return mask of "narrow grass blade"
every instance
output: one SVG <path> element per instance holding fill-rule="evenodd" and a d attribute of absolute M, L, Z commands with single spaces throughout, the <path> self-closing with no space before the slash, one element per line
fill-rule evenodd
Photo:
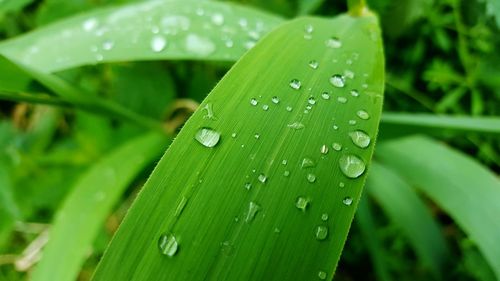
<path fill-rule="evenodd" d="M 457 133 L 476 133 L 496 135 L 500 135 L 500 118 L 496 117 L 483 117 L 459 116 L 424 114 L 398 113 L 390 112 L 384 112 L 381 121 L 381 130 L 385 135 L 393 137 L 398 136 L 418 133 L 439 134 L 439 135 Z"/>
<path fill-rule="evenodd" d="M 183 128 L 155 170 L 120 227 L 95 273 L 94 280 L 298 280 L 331 279 L 344 244 L 370 163 L 381 112 L 384 80 L 384 59 L 376 16 L 356 17 L 343 15 L 333 19 L 301 18 L 285 24 L 268 35 L 238 62 L 208 96 Z"/>
<path fill-rule="evenodd" d="M 423 202 L 419 198 L 410 185 L 403 179 L 395 173 L 386 167 L 374 161 L 372 164 L 371 172 L 366 184 L 368 193 L 379 203 L 381 207 L 392 221 L 401 228 L 411 244 L 417 255 L 422 262 L 434 275 L 438 280 L 442 275 L 442 270 L 445 263 L 450 256 L 450 252 L 438 225 Z"/>
<path fill-rule="evenodd" d="M 116 61 L 173 59 L 236 60 L 260 38 L 282 21 L 279 17 L 235 4 L 211 1 L 177 0 L 175 1 L 149 1 L 118 7 L 101 9 L 67 19 L 6 42 L 0 45 L 0 53 L 44 72 L 53 72 L 88 64 Z"/>
<path fill-rule="evenodd" d="M 159 157 L 166 146 L 166 137 L 156 134 L 149 134 L 129 141 L 124 144 L 90 168 L 77 182 L 58 212 L 51 228 L 49 241 L 43 251 L 42 258 L 30 277 L 32 281 L 43 280 L 75 280 L 96 235 L 117 200 L 125 189 L 143 168 Z M 64 266 L 60 266 L 60 259 L 64 257 Z M 65 253 L 63 257 L 61 257 L 61 253 Z"/>
<path fill-rule="evenodd" d="M 476 244 L 489 263 L 496 275 L 500 280 L 500 246 L 497 241 L 500 236 L 500 221 L 497 216 L 500 212 L 500 181 L 496 175 L 470 158 L 439 143 L 430 139 L 422 137 L 409 137 L 404 139 L 384 142 L 377 147 L 377 158 L 390 169 L 399 174 L 411 184 L 417 187 L 446 211 L 462 228 Z"/>
<path fill-rule="evenodd" d="M 0 253 L 3 253 L 3 247 L 10 236 L 14 225 L 15 220 L 20 218 L 20 212 L 15 202 L 12 190 L 12 185 L 9 173 L 8 165 L 5 164 L 1 158 L 0 160 Z"/>
<path fill-rule="evenodd" d="M 365 244 L 369 252 L 376 276 L 378 281 L 390 281 L 392 280 L 386 260 L 387 254 L 380 242 L 377 231 L 374 219 L 372 214 L 373 210 L 371 207 L 371 200 L 365 195 L 362 196 L 365 197 L 360 200 L 357 211 L 355 221 L 358 225 Z M 373 176 L 373 172 L 371 172 L 369 179 Z"/>

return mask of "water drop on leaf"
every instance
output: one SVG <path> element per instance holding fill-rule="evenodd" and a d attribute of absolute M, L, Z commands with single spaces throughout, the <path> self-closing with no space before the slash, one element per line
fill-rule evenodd
<path fill-rule="evenodd" d="M 350 178 L 357 178 L 363 174 L 365 170 L 366 167 L 364 161 L 358 157 L 352 154 L 345 154 L 340 157 L 339 162 L 339 166 L 341 170 L 344 175 Z"/>
<path fill-rule="evenodd" d="M 211 148 L 212 148 L 217 145 L 220 139 L 220 133 L 210 128 L 203 128 L 199 129 L 195 135 L 195 139 L 201 144 L 206 147 Z"/>
<path fill-rule="evenodd" d="M 175 236 L 171 234 L 167 234 L 165 233 L 160 236 L 160 237 L 158 241 L 158 247 L 160 251 L 160 253 L 169 257 L 172 257 L 177 253 L 178 249 L 178 243 Z"/>

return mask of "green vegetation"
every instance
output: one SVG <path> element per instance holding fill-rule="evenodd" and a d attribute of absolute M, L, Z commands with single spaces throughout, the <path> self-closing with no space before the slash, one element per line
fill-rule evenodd
<path fill-rule="evenodd" d="M 500 280 L 500 179 L 500 52 L 500 3 L 494 0 L 473 1 L 455 0 L 397 1 L 251 0 L 244 3 L 185 0 L 154 1 L 106 0 L 99 1 L 21 0 L 0 0 L 0 167 L 0 280 L 483 280 Z"/>

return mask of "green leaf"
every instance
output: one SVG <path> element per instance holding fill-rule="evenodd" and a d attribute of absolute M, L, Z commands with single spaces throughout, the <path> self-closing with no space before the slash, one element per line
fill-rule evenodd
<path fill-rule="evenodd" d="M 487 14 L 493 17 L 498 27 L 500 28 L 500 0 L 481 0 L 481 2 L 485 2 L 486 4 L 486 14 Z"/>
<path fill-rule="evenodd" d="M 331 279 L 338 261 L 352 220 L 366 175 L 361 162 L 369 167 L 382 106 L 384 78 L 384 59 L 376 16 L 354 17 L 343 15 L 333 19 L 301 18 L 285 24 L 268 35 L 235 65 L 208 96 L 180 132 L 158 165 L 128 213 L 102 259 L 93 280 L 313 280 L 317 278 Z M 355 130 L 363 130 L 372 140 L 366 148 L 356 146 L 349 135 Z M 353 134 L 357 143 L 362 146 L 367 145 L 366 138 Z"/>
<path fill-rule="evenodd" d="M 407 182 L 395 173 L 386 167 L 374 161 L 372 163 L 371 172 L 366 184 L 369 193 L 379 204 L 393 222 L 400 227 L 408 239 L 422 263 L 439 279 L 443 272 L 443 267 L 450 255 L 446 242 L 440 230 L 438 225 L 423 202 L 419 198 L 412 188 Z"/>
<path fill-rule="evenodd" d="M 261 37 L 281 22 L 281 18 L 249 8 L 230 3 L 223 3 L 208 1 L 178 0 L 176 1 L 150 1 L 118 7 L 101 9 L 69 18 L 0 44 L 0 53 L 31 67 L 46 72 L 53 72 L 84 65 L 116 61 L 175 59 L 236 60 Z"/>
<path fill-rule="evenodd" d="M 156 134 L 149 134 L 126 142 L 93 166 L 79 179 L 61 207 L 60 207 L 50 230 L 49 241 L 43 251 L 42 258 L 31 275 L 31 280 L 75 280 L 95 237 L 112 208 L 125 189 L 137 175 L 142 170 L 155 159 L 157 159 L 166 146 L 166 137 Z M 64 251 L 64 266 L 60 266 L 61 255 Z"/>
<path fill-rule="evenodd" d="M 411 134 L 420 133 L 439 135 L 451 135 L 459 133 L 476 133 L 496 135 L 500 135 L 500 118 L 496 117 L 480 117 L 462 116 L 440 115 L 428 114 L 422 113 L 420 114 L 406 113 L 384 112 L 381 121 L 381 136 L 386 137 L 393 137 Z"/>
<path fill-rule="evenodd" d="M 430 139 L 416 136 L 382 143 L 377 147 L 377 158 L 390 169 L 397 173 L 423 192 L 445 210 L 476 244 L 494 271 L 496 276 L 500 279 L 500 248 L 497 243 L 500 236 L 500 221 L 497 216 L 500 212 L 500 181 L 497 176 L 486 168 L 467 156 Z"/>

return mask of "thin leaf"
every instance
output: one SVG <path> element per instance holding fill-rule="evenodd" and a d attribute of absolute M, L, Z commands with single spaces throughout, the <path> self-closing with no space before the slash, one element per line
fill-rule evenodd
<path fill-rule="evenodd" d="M 149 1 L 118 7 L 101 9 L 66 19 L 17 38 L 0 44 L 0 53 L 31 67 L 46 72 L 53 72 L 84 65 L 116 61 L 175 59 L 236 60 L 262 36 L 283 21 L 279 17 L 234 4 L 208 1 L 179 0 L 175 1 Z"/>
<path fill-rule="evenodd" d="M 448 248 L 445 240 L 436 222 L 425 205 L 418 197 L 410 185 L 395 173 L 386 167 L 374 161 L 372 164 L 371 173 L 367 181 L 367 189 L 370 195 L 375 198 L 391 220 L 402 229 L 422 263 L 439 279 L 443 272 L 442 270 L 445 263 L 450 256 L 450 252 Z"/>
<path fill-rule="evenodd" d="M 307 280 L 332 277 L 348 232 L 366 175 L 361 163 L 369 166 L 381 111 L 384 80 L 384 62 L 377 20 L 374 16 L 354 17 L 343 15 L 333 19 L 301 18 L 286 24 L 269 34 L 237 63 L 209 95 L 182 129 L 146 184 L 115 236 L 99 265 L 93 280 Z M 349 134 L 355 130 L 363 130 L 372 140 L 366 148 L 355 146 Z M 359 139 L 353 134 L 358 145 L 364 146 Z"/>
<path fill-rule="evenodd" d="M 136 176 L 140 172 L 155 159 L 157 159 L 166 146 L 165 137 L 155 134 L 149 134 L 129 141 L 119 147 L 110 154 L 94 165 L 79 179 L 61 207 L 60 207 L 50 231 L 48 244 L 44 247 L 42 258 L 31 275 L 31 280 L 75 280 L 96 235 L 114 205 L 125 189 Z M 64 251 L 64 266 L 60 266 L 61 255 Z"/>
<path fill-rule="evenodd" d="M 465 155 L 427 138 L 421 137 L 409 137 L 404 139 L 384 142 L 377 147 L 377 158 L 385 165 L 405 178 L 408 182 L 417 187 L 445 210 L 476 244 L 494 271 L 496 276 L 500 279 L 500 247 L 498 243 L 498 237 L 500 237 L 500 221 L 497 216 L 500 212 L 500 181 L 496 175 L 472 159 Z"/>

